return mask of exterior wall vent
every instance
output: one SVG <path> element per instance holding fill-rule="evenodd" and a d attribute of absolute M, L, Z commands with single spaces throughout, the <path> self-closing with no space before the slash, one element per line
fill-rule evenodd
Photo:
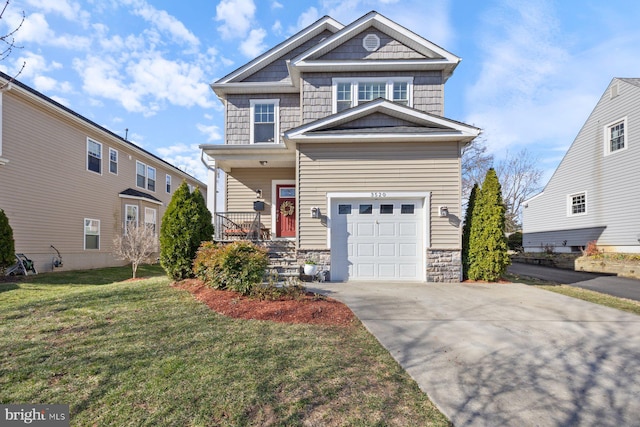
<path fill-rule="evenodd" d="M 367 34 L 363 39 L 363 45 L 364 49 L 370 52 L 376 51 L 380 46 L 380 38 L 375 34 Z"/>
<path fill-rule="evenodd" d="M 617 83 L 613 85 L 612 85 L 610 89 L 610 99 L 612 99 L 618 96 L 619 92 L 618 89 L 618 85 Z"/>

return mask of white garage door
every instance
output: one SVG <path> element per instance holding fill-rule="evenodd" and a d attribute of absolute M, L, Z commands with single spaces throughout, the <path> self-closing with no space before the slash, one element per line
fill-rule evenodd
<path fill-rule="evenodd" d="M 414 280 L 424 280 L 423 229 L 423 201 L 419 199 L 397 200 L 382 199 L 378 200 L 367 199 L 359 200 L 332 200 L 331 231 L 331 278 L 336 281 L 355 280 L 391 280 L 395 279 Z"/>

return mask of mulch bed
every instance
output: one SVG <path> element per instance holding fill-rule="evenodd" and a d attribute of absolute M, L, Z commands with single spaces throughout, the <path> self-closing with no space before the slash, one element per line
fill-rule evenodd
<path fill-rule="evenodd" d="M 312 293 L 307 293 L 299 299 L 268 301 L 253 299 L 231 291 L 213 289 L 197 279 L 189 279 L 173 283 L 174 287 L 189 291 L 197 299 L 203 302 L 210 308 L 218 313 L 232 318 L 264 320 L 288 323 L 300 323 L 345 326 L 353 325 L 356 318 L 352 311 L 345 305 L 331 298 L 318 296 Z"/>

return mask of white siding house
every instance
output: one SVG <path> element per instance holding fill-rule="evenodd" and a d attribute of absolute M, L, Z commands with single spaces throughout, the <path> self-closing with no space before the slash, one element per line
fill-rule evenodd
<path fill-rule="evenodd" d="M 552 248 L 557 252 L 578 252 L 591 241 L 596 241 L 599 248 L 609 252 L 640 253 L 640 78 L 614 78 L 598 102 L 547 185 L 542 192 L 525 202 L 523 213 L 523 244 L 525 251 L 534 252 Z"/>

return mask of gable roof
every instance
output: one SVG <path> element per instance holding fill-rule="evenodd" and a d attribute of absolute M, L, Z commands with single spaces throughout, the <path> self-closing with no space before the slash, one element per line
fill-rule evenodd
<path fill-rule="evenodd" d="M 382 98 L 374 100 L 295 128 L 291 129 L 284 134 L 285 143 L 289 141 L 296 142 L 334 142 L 339 143 L 363 140 L 370 142 L 385 142 L 397 140 L 446 141 L 454 141 L 469 142 L 482 133 L 480 129 L 463 123 L 401 105 Z M 395 120 L 381 126 L 376 124 L 381 122 L 378 117 L 373 124 L 359 126 L 357 122 L 362 119 L 376 114 L 386 116 Z"/>
<path fill-rule="evenodd" d="M 151 195 L 147 193 L 131 188 L 127 188 L 127 189 L 119 193 L 120 198 L 137 199 L 146 200 L 150 202 L 162 205 L 162 201 Z"/>
<path fill-rule="evenodd" d="M 264 93 L 273 92 L 274 86 L 273 82 L 266 83 L 260 82 L 242 82 L 242 80 L 260 70 L 288 53 L 301 46 L 306 42 L 325 31 L 329 31 L 334 34 L 345 26 L 329 16 L 324 16 L 312 24 L 241 67 L 237 69 L 213 83 L 211 87 L 219 96 L 225 93 L 229 88 L 233 87 L 235 83 L 239 85 L 253 87 L 259 91 L 261 87 L 266 86 Z M 279 89 L 284 89 L 288 87 L 293 88 L 290 82 L 284 82 L 274 85 L 276 86 L 283 86 Z"/>
<path fill-rule="evenodd" d="M 376 11 L 372 11 L 365 15 L 305 52 L 294 58 L 288 64 L 295 85 L 299 71 L 322 71 L 329 68 L 333 71 L 341 71 L 341 67 L 346 71 L 370 71 L 379 69 L 399 71 L 412 70 L 442 70 L 445 82 L 450 76 L 461 59 L 446 50 L 387 18 Z M 367 29 L 375 28 L 392 37 L 410 48 L 423 55 L 427 59 L 394 60 L 376 61 L 368 60 L 352 61 L 320 60 L 321 57 Z"/>
<path fill-rule="evenodd" d="M 329 16 L 325 16 L 243 66 L 211 84 L 212 89 L 221 99 L 227 93 L 293 93 L 298 91 L 300 73 L 326 71 L 336 72 L 385 71 L 442 70 L 444 82 L 450 77 L 461 59 L 446 50 L 387 18 L 375 11 L 371 11 L 346 27 Z M 374 28 L 393 38 L 419 54 L 421 58 L 396 60 L 392 59 L 378 60 L 328 60 L 321 57 L 369 28 Z M 247 78 L 287 55 L 327 30 L 333 34 L 293 58 L 285 61 L 291 79 L 281 81 L 243 81 Z"/>

